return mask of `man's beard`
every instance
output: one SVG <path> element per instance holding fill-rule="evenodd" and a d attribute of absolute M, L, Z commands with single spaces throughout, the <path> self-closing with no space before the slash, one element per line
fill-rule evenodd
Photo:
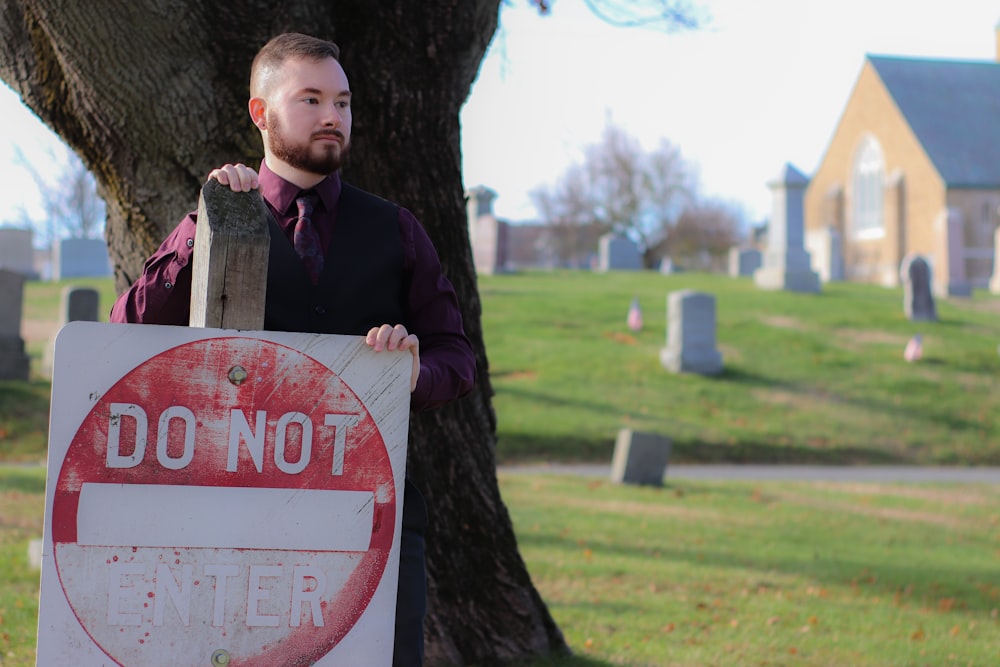
<path fill-rule="evenodd" d="M 329 143 L 315 144 L 311 142 L 304 144 L 295 144 L 289 141 L 284 134 L 281 125 L 276 116 L 272 116 L 269 122 L 268 140 L 271 152 L 275 157 L 295 168 L 315 174 L 325 176 L 331 174 L 340 169 L 348 153 L 350 143 L 337 144 Z M 343 138 L 342 133 L 338 129 L 337 133 Z"/>

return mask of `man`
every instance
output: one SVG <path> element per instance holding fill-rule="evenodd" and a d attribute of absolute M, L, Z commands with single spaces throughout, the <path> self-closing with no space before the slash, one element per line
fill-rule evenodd
<path fill-rule="evenodd" d="M 475 356 L 464 332 L 455 292 L 441 271 L 438 256 L 424 230 L 409 211 L 344 183 L 338 172 L 349 150 L 352 120 L 350 87 L 335 44 L 297 33 L 287 33 L 270 40 L 255 57 L 251 70 L 249 114 L 262 136 L 265 152 L 259 175 L 244 165 L 227 165 L 209 174 L 236 192 L 259 188 L 272 217 L 264 329 L 361 335 L 374 350 L 406 350 L 412 354 L 411 410 L 440 406 L 470 391 L 475 379 Z M 197 212 L 191 212 L 144 264 L 143 275 L 116 301 L 110 317 L 112 322 L 187 325 L 189 319 L 192 253 Z M 423 500 L 408 480 L 405 489 L 393 665 L 422 665 L 426 589 L 423 532 L 427 520 Z"/>

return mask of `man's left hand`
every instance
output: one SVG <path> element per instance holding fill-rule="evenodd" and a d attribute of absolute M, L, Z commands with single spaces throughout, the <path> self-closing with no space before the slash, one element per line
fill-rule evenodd
<path fill-rule="evenodd" d="M 376 353 L 384 350 L 395 351 L 410 351 L 413 359 L 411 375 L 411 394 L 415 389 L 420 370 L 419 353 L 419 341 L 416 335 L 408 333 L 406 327 L 401 324 L 392 325 L 384 324 L 379 327 L 372 327 L 366 335 L 366 342 Z"/>

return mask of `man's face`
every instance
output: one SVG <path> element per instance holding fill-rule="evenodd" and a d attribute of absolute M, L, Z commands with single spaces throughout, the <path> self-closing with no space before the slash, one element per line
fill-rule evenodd
<path fill-rule="evenodd" d="M 347 78 L 339 62 L 330 58 L 320 61 L 289 59 L 275 75 L 275 81 L 267 98 L 266 123 L 268 143 L 271 155 L 291 166 L 317 175 L 328 175 L 339 169 L 349 150 L 352 119 L 350 103 L 351 95 Z"/>

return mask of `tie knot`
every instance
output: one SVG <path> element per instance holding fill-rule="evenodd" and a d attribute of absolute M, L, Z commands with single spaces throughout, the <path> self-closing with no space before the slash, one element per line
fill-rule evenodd
<path fill-rule="evenodd" d="M 319 198 L 318 194 L 313 190 L 307 190 L 300 193 L 296 200 L 299 217 L 310 217 L 314 210 Z"/>

